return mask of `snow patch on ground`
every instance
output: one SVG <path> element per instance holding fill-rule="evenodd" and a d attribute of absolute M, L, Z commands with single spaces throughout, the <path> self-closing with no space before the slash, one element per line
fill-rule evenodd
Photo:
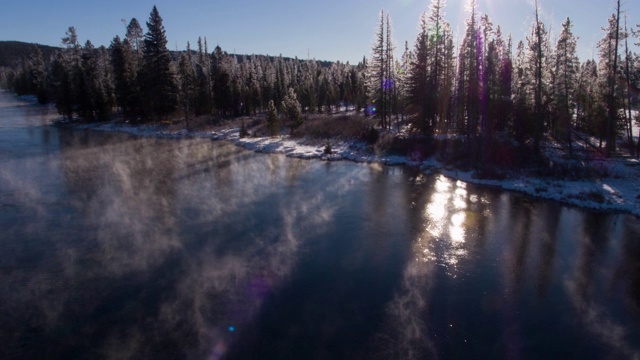
<path fill-rule="evenodd" d="M 528 177 L 515 174 L 504 180 L 490 180 L 477 178 L 473 172 L 452 169 L 433 159 L 418 160 L 403 156 L 373 154 L 369 146 L 359 141 L 330 141 L 331 154 L 324 153 L 327 142 L 307 139 L 293 139 L 288 136 L 272 137 L 239 137 L 240 128 L 235 128 L 208 132 L 189 132 L 185 130 L 169 131 L 167 125 L 134 125 L 112 122 L 107 123 L 79 125 L 73 128 L 101 131 L 130 133 L 138 136 L 177 139 L 186 138 L 209 138 L 220 141 L 227 141 L 252 151 L 264 153 L 277 153 L 296 158 L 332 161 L 346 160 L 365 163 L 379 163 L 389 165 L 405 165 L 418 168 L 426 174 L 439 173 L 451 178 L 475 184 L 493 187 L 509 191 L 514 191 L 535 197 L 552 200 L 571 205 L 607 212 L 626 212 L 640 217 L 640 162 L 632 159 L 594 160 L 594 166 L 599 166 L 611 176 L 593 181 Z M 561 148 L 551 143 L 545 151 L 548 156 L 555 161 L 564 161 Z"/>
<path fill-rule="evenodd" d="M 433 159 L 417 161 L 404 156 L 385 155 L 381 156 L 372 154 L 367 145 L 360 142 L 331 142 L 332 155 L 324 154 L 324 145 L 309 145 L 309 140 L 303 139 L 294 140 L 288 137 L 268 138 L 239 138 L 239 129 L 231 129 L 212 133 L 212 138 L 218 140 L 226 140 L 248 149 L 259 152 L 282 153 L 288 156 L 307 159 L 344 160 L 359 162 L 374 162 L 389 165 L 406 165 L 419 168 L 427 174 L 440 173 L 448 177 L 470 183 L 514 191 L 535 197 L 552 200 L 576 206 L 609 212 L 625 212 L 640 216 L 640 166 L 637 160 L 601 160 L 596 164 L 612 176 L 596 181 L 576 181 L 545 178 L 534 178 L 514 175 L 506 180 L 489 180 L 476 178 L 473 172 L 450 169 L 443 164 Z M 558 160 L 562 161 L 560 147 L 553 146 L 550 150 Z"/>

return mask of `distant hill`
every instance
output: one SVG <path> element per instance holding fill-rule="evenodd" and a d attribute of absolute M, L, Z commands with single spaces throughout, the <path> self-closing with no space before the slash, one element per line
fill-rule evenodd
<path fill-rule="evenodd" d="M 34 45 L 38 46 L 42 51 L 45 62 L 48 62 L 51 56 L 61 48 L 37 44 L 14 41 L 0 41 L 0 67 L 7 67 L 12 66 L 22 57 L 29 57 Z M 260 55 L 245 55 L 235 54 L 240 64 L 246 59 L 250 59 L 252 56 L 261 57 L 266 57 L 273 61 L 277 58 L 276 56 Z M 334 62 L 317 60 L 320 65 L 327 68 L 331 66 Z M 173 57 L 176 62 L 179 58 L 179 54 L 184 51 L 171 51 Z M 294 59 L 287 57 L 283 57 L 283 60 L 288 61 Z M 298 61 L 305 61 L 302 59 L 298 59 Z"/>
<path fill-rule="evenodd" d="M 43 45 L 14 41 L 0 41 L 0 67 L 12 66 L 14 63 L 22 57 L 28 57 L 32 50 L 34 45 L 39 47 L 42 51 L 45 62 L 48 62 L 49 58 L 53 55 L 56 50 L 59 50 L 59 48 Z"/>

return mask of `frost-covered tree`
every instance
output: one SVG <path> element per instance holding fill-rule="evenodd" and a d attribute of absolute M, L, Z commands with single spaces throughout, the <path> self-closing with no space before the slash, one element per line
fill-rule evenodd
<path fill-rule="evenodd" d="M 141 81 L 144 109 L 145 115 L 153 117 L 160 117 L 168 115 L 177 109 L 178 90 L 172 65 L 172 59 L 167 46 L 167 41 L 162 19 L 156 7 L 154 5 L 147 26 L 148 31 L 145 35 L 143 43 L 143 67 L 141 70 Z"/>
<path fill-rule="evenodd" d="M 198 38 L 198 56 L 195 63 L 195 90 L 194 109 L 196 116 L 204 115 L 208 115 L 212 113 L 213 104 L 212 93 L 212 81 L 210 73 L 211 67 L 210 57 L 208 56 L 207 41 L 205 37 L 203 45 L 202 38 Z"/>
<path fill-rule="evenodd" d="M 64 52 L 60 51 L 55 56 L 52 62 L 49 74 L 49 81 L 55 104 L 58 113 L 67 119 L 71 120 L 73 116 L 73 105 L 74 97 L 72 72 L 71 65 L 65 56 Z"/>
<path fill-rule="evenodd" d="M 407 109 L 411 102 L 411 83 L 410 70 L 414 60 L 413 53 L 409 48 L 408 42 L 405 42 L 405 47 L 398 66 L 397 87 L 398 91 L 399 111 L 403 121 L 405 120 Z"/>
<path fill-rule="evenodd" d="M 37 96 L 39 104 L 44 104 L 48 102 L 47 79 L 47 75 L 42 52 L 39 47 L 34 45 L 30 55 L 30 66 L 29 77 L 30 83 L 33 88 L 33 93 Z"/>
<path fill-rule="evenodd" d="M 624 38 L 625 42 L 624 57 L 624 77 L 626 81 L 625 97 L 624 101 L 625 107 L 625 120 L 624 127 L 630 151 L 630 155 L 634 157 L 635 149 L 636 151 L 633 136 L 633 120 L 632 109 L 633 105 L 632 100 L 631 90 L 634 85 L 632 76 L 635 71 L 635 64 L 633 55 L 630 50 L 628 40 L 631 35 L 627 25 L 627 19 L 625 15 Z M 640 138 L 639 143 L 640 145 Z"/>
<path fill-rule="evenodd" d="M 144 31 L 136 18 L 132 18 L 127 26 L 126 31 L 126 39 L 130 44 L 132 48 L 135 53 L 137 58 L 140 58 L 142 54 L 143 43 L 144 37 Z"/>
<path fill-rule="evenodd" d="M 458 64 L 458 72 L 456 105 L 459 109 L 458 114 L 457 126 L 460 132 L 465 134 L 469 137 L 476 135 L 478 130 L 480 105 L 480 54 L 482 47 L 478 46 L 479 32 L 477 17 L 477 9 L 475 0 L 469 0 L 468 6 L 469 12 L 469 17 L 466 21 L 466 31 L 460 49 Z"/>
<path fill-rule="evenodd" d="M 554 76 L 552 86 L 553 99 L 552 124 L 552 130 L 555 136 L 564 141 L 570 142 L 571 136 L 571 119 L 573 115 L 575 107 L 575 93 L 578 80 L 579 64 L 579 60 L 576 54 L 577 39 L 572 32 L 573 22 L 567 17 L 563 23 L 561 32 L 556 44 L 555 50 L 554 69 Z"/>
<path fill-rule="evenodd" d="M 598 43 L 599 60 L 598 67 L 598 86 L 599 100 L 603 106 L 607 109 L 606 118 L 598 117 L 595 119 L 600 137 L 600 145 L 606 140 L 606 153 L 608 157 L 615 151 L 619 120 L 618 109 L 622 107 L 621 98 L 617 95 L 620 84 L 618 74 L 618 44 L 620 36 L 619 19 L 619 5 L 618 12 L 611 15 L 608 20 L 608 26 L 602 29 L 605 33 L 603 38 Z"/>
<path fill-rule="evenodd" d="M 187 51 L 181 54 L 178 69 L 180 81 L 179 80 L 180 88 L 180 101 L 182 105 L 187 129 L 189 129 L 189 119 L 193 106 L 192 106 L 195 101 L 196 83 L 196 75 L 191 54 L 190 44 L 187 42 Z"/>
<path fill-rule="evenodd" d="M 228 115 L 232 113 L 234 108 L 231 90 L 231 76 L 235 59 L 230 56 L 219 47 L 221 46 L 216 46 L 211 56 L 211 74 L 214 105 L 218 110 L 219 114 L 224 115 Z"/>
<path fill-rule="evenodd" d="M 444 131 L 448 115 L 448 108 L 453 80 L 453 42 L 450 27 L 444 18 L 444 8 L 446 4 L 446 0 L 432 0 L 429 12 L 421 15 L 419 26 L 420 31 L 416 40 L 413 63 L 410 70 L 411 96 L 415 111 L 414 118 L 414 125 L 424 133 L 433 133 L 437 130 Z"/>
<path fill-rule="evenodd" d="M 429 54 L 428 43 L 429 39 L 427 17 L 426 12 L 421 15 L 419 27 L 420 31 L 415 42 L 414 57 L 411 66 L 410 84 L 411 88 L 411 101 L 415 108 L 414 122 L 414 126 L 424 133 L 430 133 L 432 129 L 429 122 L 429 118 L 433 115 L 433 107 L 430 98 L 431 94 L 428 83 L 429 71 L 428 67 L 429 61 Z"/>
<path fill-rule="evenodd" d="M 125 116 L 129 117 L 139 115 L 141 107 L 141 92 L 138 80 L 138 66 L 136 65 L 135 54 L 128 39 L 121 41 L 118 35 L 112 41 L 110 46 L 111 54 L 111 61 L 114 83 L 116 101 Z"/>
<path fill-rule="evenodd" d="M 616 149 L 616 142 L 618 130 L 618 108 L 616 92 L 616 88 L 618 77 L 618 62 L 619 54 L 618 50 L 620 35 L 620 12 L 621 2 L 618 0 L 616 2 L 616 13 L 612 15 L 614 21 L 610 22 L 607 34 L 609 38 L 609 58 L 607 71 L 608 85 L 609 90 L 607 103 L 608 113 L 608 117 L 606 134 L 607 144 L 607 156 L 611 156 Z"/>
<path fill-rule="evenodd" d="M 511 128 L 511 132 L 514 138 L 520 142 L 524 142 L 527 136 L 532 133 L 532 121 L 530 121 L 532 114 L 533 98 L 531 89 L 533 81 L 529 69 L 527 62 L 527 55 L 523 41 L 518 41 L 513 69 L 512 85 L 513 95 L 513 122 Z"/>
<path fill-rule="evenodd" d="M 380 126 L 384 128 L 389 128 L 392 102 L 394 75 L 391 68 L 393 63 L 393 45 L 391 33 L 390 17 L 381 9 L 380 16 L 380 21 L 372 49 L 371 59 L 368 63 L 367 87 L 369 92 L 368 97 L 371 98 L 373 115 L 380 118 Z"/>
<path fill-rule="evenodd" d="M 578 77 L 576 92 L 576 128 L 581 131 L 589 134 L 594 135 L 599 133 L 599 125 L 604 122 L 604 118 L 606 115 L 606 107 L 600 100 L 598 85 L 598 71 L 596 61 L 589 59 L 581 65 Z"/>
<path fill-rule="evenodd" d="M 498 68 L 498 85 L 496 102 L 494 105 L 494 114 L 496 131 L 501 133 L 508 129 L 512 124 L 512 87 L 513 71 L 512 48 L 512 39 L 510 34 L 505 44 L 502 40 L 500 27 L 498 26 L 496 34 L 499 57 Z"/>
<path fill-rule="evenodd" d="M 527 38 L 528 48 L 528 60 L 529 70 L 532 75 L 532 84 L 534 97 L 533 108 L 533 129 L 534 151 L 540 153 L 540 143 L 542 139 L 546 117 L 546 113 L 543 102 L 543 98 L 546 88 L 545 78 L 544 74 L 545 70 L 545 61 L 549 55 L 547 51 L 548 47 L 548 33 L 543 23 L 539 17 L 539 8 L 537 0 L 535 2 L 535 18 L 532 26 L 531 33 Z"/>
<path fill-rule="evenodd" d="M 287 121 L 286 125 L 290 128 L 291 133 L 292 133 L 303 124 L 303 120 L 301 106 L 297 99 L 297 96 L 293 88 L 289 88 L 287 95 L 282 102 L 282 110 L 286 117 Z"/>
<path fill-rule="evenodd" d="M 82 51 L 82 58 L 77 75 L 76 94 L 76 104 L 78 113 L 84 121 L 107 120 L 111 114 L 113 103 L 113 89 L 111 80 L 110 69 L 106 69 L 106 64 L 110 62 L 106 49 L 102 48 L 97 51 L 88 39 Z"/>
<path fill-rule="evenodd" d="M 271 137 L 275 136 L 279 133 L 280 123 L 278 113 L 275 105 L 273 100 L 270 100 L 268 104 L 267 115 L 267 128 Z"/>

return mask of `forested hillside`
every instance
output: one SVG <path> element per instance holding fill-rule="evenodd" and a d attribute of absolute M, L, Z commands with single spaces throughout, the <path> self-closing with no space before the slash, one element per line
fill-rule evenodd
<path fill-rule="evenodd" d="M 33 51 L 34 46 L 37 46 L 43 54 L 45 58 L 51 57 L 55 52 L 61 50 L 58 48 L 44 45 L 32 44 L 16 41 L 0 41 L 0 68 L 5 67 L 11 67 L 16 65 L 16 63 L 29 56 Z"/>

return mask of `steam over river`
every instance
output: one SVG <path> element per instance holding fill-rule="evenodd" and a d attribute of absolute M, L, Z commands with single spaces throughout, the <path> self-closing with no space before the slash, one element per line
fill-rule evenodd
<path fill-rule="evenodd" d="M 408 168 L 338 162 L 309 161 L 249 152 L 229 144 L 202 139 L 167 140 L 51 127 L 56 110 L 17 100 L 10 93 L 0 92 L 0 359 L 247 359 L 491 359 L 640 358 L 640 221 L 632 216 L 597 213 L 475 186 L 436 175 L 427 176 Z"/>

